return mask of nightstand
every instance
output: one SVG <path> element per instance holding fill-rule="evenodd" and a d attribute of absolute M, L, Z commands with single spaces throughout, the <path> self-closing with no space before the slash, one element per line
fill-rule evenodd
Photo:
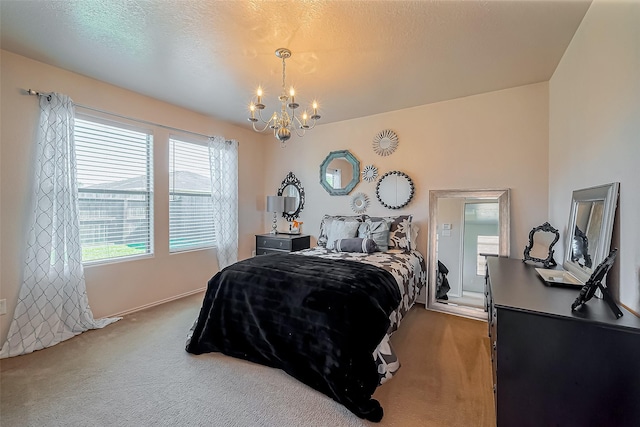
<path fill-rule="evenodd" d="M 269 234 L 256 234 L 256 255 L 262 255 L 271 253 L 292 252 L 310 248 L 310 235 Z"/>

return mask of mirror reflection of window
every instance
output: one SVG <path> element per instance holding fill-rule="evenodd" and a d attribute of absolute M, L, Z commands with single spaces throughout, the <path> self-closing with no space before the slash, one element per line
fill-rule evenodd
<path fill-rule="evenodd" d="M 339 169 L 331 169 L 327 168 L 326 175 L 326 181 L 329 185 L 330 186 L 335 189 L 339 189 L 343 187 L 341 183 L 342 179 L 341 174 L 341 170 Z"/>
<path fill-rule="evenodd" d="M 481 254 L 495 255 L 499 255 L 499 236 L 495 235 L 489 236 L 477 235 L 477 255 L 476 253 L 477 264 L 476 275 L 484 277 L 486 268 L 486 256 Z"/>
<path fill-rule="evenodd" d="M 467 200 L 464 206 L 463 262 L 462 285 L 463 295 L 472 295 L 484 293 L 484 277 L 486 262 L 485 257 L 478 254 L 499 254 L 499 214 L 498 203 L 481 201 Z"/>
<path fill-rule="evenodd" d="M 290 197 L 295 199 L 295 203 L 293 203 L 289 210 L 284 211 L 290 214 L 294 213 L 297 209 L 299 205 L 300 201 L 300 195 L 298 190 L 295 186 L 291 185 L 287 185 L 282 191 L 282 195 L 286 197 Z"/>

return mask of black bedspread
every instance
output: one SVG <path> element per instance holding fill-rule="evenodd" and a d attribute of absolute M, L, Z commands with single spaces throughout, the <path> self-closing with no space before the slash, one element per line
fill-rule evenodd
<path fill-rule="evenodd" d="M 356 262 L 290 254 L 272 254 L 254 257 L 229 266 L 217 274 L 209 281 L 202 308 L 186 350 L 191 353 L 219 352 L 283 370 L 295 378 L 335 399 L 357 415 L 372 421 L 379 421 L 383 414 L 381 406 L 371 397 L 378 383 L 378 375 L 372 354 L 389 327 L 389 315 L 401 303 L 397 282 L 389 272 L 374 266 Z"/>

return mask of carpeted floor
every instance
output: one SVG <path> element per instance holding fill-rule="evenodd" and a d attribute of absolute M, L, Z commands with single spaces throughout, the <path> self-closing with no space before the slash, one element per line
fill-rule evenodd
<path fill-rule="evenodd" d="M 0 361 L 0 423 L 3 427 L 36 426 L 365 426 L 376 424 L 363 421 L 329 398 L 298 382 L 281 371 L 216 354 L 193 356 L 184 351 L 185 335 L 199 312 L 202 293 L 127 316 L 122 320 L 101 330 L 90 331 L 51 348 Z M 374 395 L 386 411 L 380 426 L 495 426 L 495 418 L 486 323 L 428 311 L 421 306 L 415 306 L 391 340 L 403 365 L 396 377 L 379 388 Z"/>

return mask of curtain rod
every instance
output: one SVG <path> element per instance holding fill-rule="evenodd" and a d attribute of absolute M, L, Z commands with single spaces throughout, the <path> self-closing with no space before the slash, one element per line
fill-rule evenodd
<path fill-rule="evenodd" d="M 190 131 L 161 124 L 149 121 L 139 119 L 115 113 L 95 108 L 80 104 L 74 102 L 74 105 L 85 109 L 109 115 L 145 124 L 159 127 L 170 130 L 173 130 L 207 138 L 212 138 L 212 136 L 202 134 L 195 132 Z M 27 94 L 31 95 L 42 96 L 50 97 L 51 93 L 47 93 L 38 91 L 31 89 L 26 90 Z"/>

